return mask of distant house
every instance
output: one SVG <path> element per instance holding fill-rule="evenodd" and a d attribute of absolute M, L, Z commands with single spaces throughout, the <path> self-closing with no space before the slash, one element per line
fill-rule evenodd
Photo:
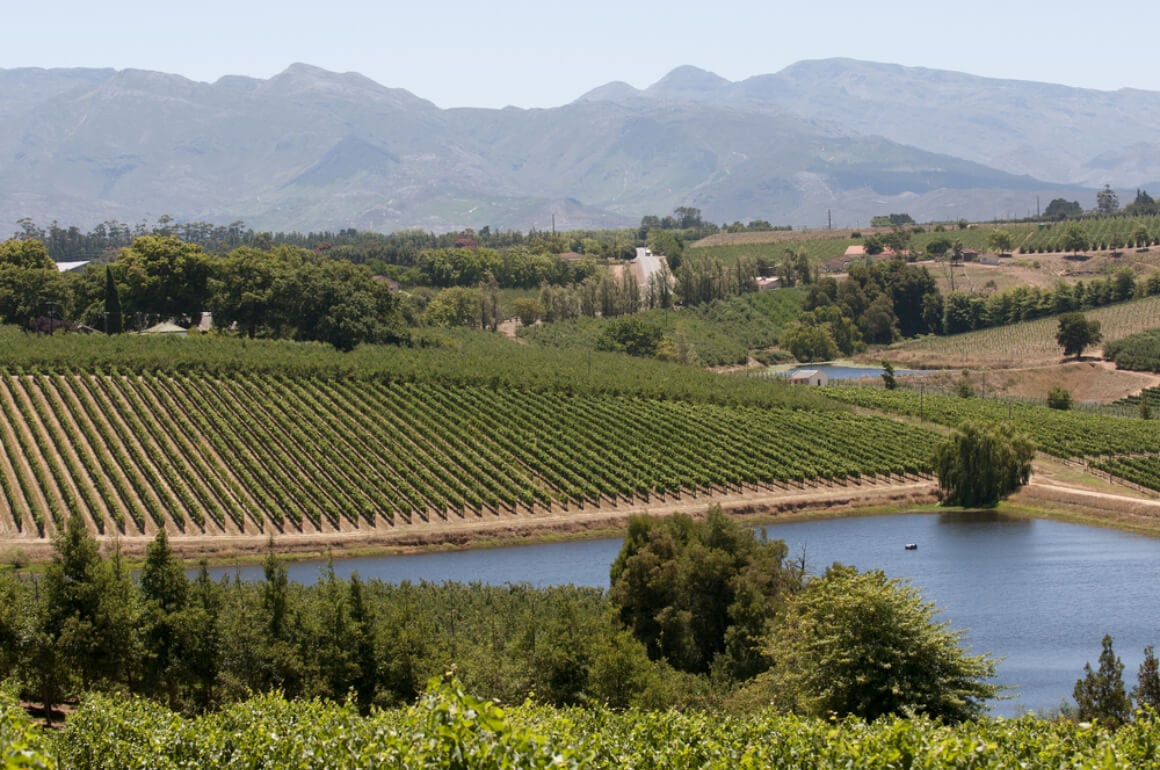
<path fill-rule="evenodd" d="M 828 376 L 824 371 L 813 369 L 808 370 L 800 370 L 794 374 L 789 378 L 790 384 L 795 384 L 813 386 L 824 386 L 828 385 Z"/>
<path fill-rule="evenodd" d="M 780 288 L 780 278 L 776 277 L 763 277 L 765 276 L 756 278 L 757 291 L 768 291 Z"/>

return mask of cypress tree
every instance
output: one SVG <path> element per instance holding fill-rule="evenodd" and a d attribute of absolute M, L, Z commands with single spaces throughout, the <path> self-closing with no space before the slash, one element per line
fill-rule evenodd
<path fill-rule="evenodd" d="M 116 285 L 110 267 L 106 266 L 106 280 L 104 310 L 105 314 L 105 333 L 110 334 L 118 334 L 123 332 L 123 316 L 121 303 Z"/>

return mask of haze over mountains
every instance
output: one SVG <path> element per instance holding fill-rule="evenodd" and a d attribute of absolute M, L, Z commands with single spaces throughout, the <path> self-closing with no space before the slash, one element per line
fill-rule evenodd
<path fill-rule="evenodd" d="M 257 229 L 281 230 L 502 228 L 570 228 L 636 225 L 644 214 L 665 214 L 682 205 L 699 207 L 711 222 L 762 220 L 796 226 L 865 225 L 872 215 L 906 211 L 920 221 L 1029 215 L 1056 196 L 1094 206 L 1094 190 L 1108 183 L 1126 194 L 1141 186 L 1160 193 L 1160 93 L 1132 90 L 1106 92 L 840 59 L 800 62 L 778 73 L 732 82 L 693 67 L 680 67 L 646 90 L 611 82 L 555 109 L 442 109 L 402 89 L 388 88 L 354 73 L 338 74 L 298 63 L 268 80 L 230 76 L 209 85 L 154 71 L 102 69 L 0 69 L 0 227 L 28 216 L 43 226 L 52 221 L 88 228 L 109 218 L 134 223 L 167 214 L 178 220 L 241 221 Z"/>

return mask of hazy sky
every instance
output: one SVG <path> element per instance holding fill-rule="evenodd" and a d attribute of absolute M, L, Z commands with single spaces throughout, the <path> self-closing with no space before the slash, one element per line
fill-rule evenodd
<path fill-rule="evenodd" d="M 20 0 L 6 11 L 0 68 L 80 66 L 160 70 L 210 83 L 226 73 L 268 78 L 298 61 L 341 72 L 357 71 L 386 86 L 405 88 L 442 106 L 535 107 L 563 105 L 588 90 L 616 79 L 644 88 L 678 65 L 692 64 L 733 80 L 777 71 L 797 61 L 837 56 L 1108 90 L 1129 87 L 1160 91 L 1160 65 L 1150 37 L 1160 26 L 1160 2 L 1136 0 L 1105 5 L 1068 0 L 1045 3 L 980 1 L 958 4 L 911 0 L 877 2 L 738 0 L 699 3 L 610 0 L 462 2 L 458 0 L 283 2 L 208 0 L 180 4 L 154 0 Z"/>

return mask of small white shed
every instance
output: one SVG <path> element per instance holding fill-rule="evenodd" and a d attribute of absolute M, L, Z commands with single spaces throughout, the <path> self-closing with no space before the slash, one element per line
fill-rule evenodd
<path fill-rule="evenodd" d="M 801 370 L 797 372 L 790 377 L 791 384 L 797 384 L 813 386 L 824 386 L 828 385 L 828 375 L 823 371 L 814 369 L 808 370 Z"/>

